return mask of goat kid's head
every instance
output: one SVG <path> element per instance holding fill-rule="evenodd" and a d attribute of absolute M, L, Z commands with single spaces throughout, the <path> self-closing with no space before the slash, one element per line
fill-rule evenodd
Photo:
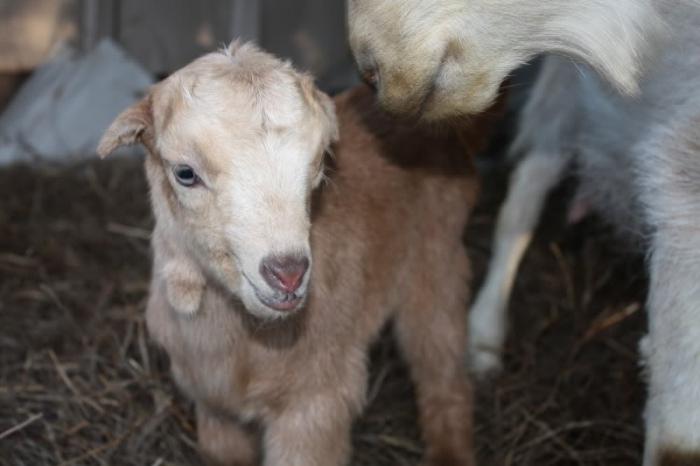
<path fill-rule="evenodd" d="M 240 46 L 236 42 L 223 52 L 207 54 L 155 86 L 144 99 L 122 113 L 107 130 L 97 149 L 102 158 L 123 144 L 142 143 L 148 151 L 146 167 L 158 229 L 169 237 L 201 270 L 239 298 L 251 314 L 263 318 L 279 318 L 303 306 L 310 276 L 311 254 L 309 243 L 311 191 L 322 181 L 324 152 L 337 137 L 337 126 L 332 101 L 316 89 L 311 78 L 249 44 Z"/>
<path fill-rule="evenodd" d="M 664 28 L 655 4 L 658 0 L 347 0 L 350 44 L 362 76 L 377 88 L 379 99 L 384 108 L 392 113 L 433 120 L 478 113 L 486 108 L 495 100 L 501 83 L 518 66 L 540 53 L 557 52 L 576 58 L 592 66 L 623 92 L 632 93 L 636 91 L 638 77 L 646 55 L 655 48 L 649 44 Z"/>

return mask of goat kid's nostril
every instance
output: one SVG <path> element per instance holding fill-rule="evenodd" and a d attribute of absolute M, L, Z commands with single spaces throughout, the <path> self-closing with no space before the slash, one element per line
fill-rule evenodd
<path fill-rule="evenodd" d="M 260 273 L 268 284 L 274 289 L 287 293 L 293 293 L 301 286 L 305 274 L 309 267 L 309 259 L 304 256 L 275 256 L 269 257 L 263 260 L 260 267 Z"/>

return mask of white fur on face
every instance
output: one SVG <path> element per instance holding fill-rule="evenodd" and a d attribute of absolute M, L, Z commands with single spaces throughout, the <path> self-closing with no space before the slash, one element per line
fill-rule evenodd
<path fill-rule="evenodd" d="M 622 91 L 631 93 L 637 90 L 637 80 L 646 55 L 652 48 L 649 44 L 663 28 L 654 4 L 663 0 L 470 0 L 348 0 L 348 14 L 351 46 L 361 70 L 377 69 L 379 99 L 389 111 L 432 119 L 475 113 L 483 110 L 494 101 L 501 83 L 512 70 L 537 54 L 550 51 L 562 53 L 588 63 Z"/>
<path fill-rule="evenodd" d="M 310 219 L 309 204 L 311 191 L 318 182 L 327 129 L 310 110 L 300 90 L 296 77 L 288 72 L 271 77 L 269 85 L 253 90 L 249 82 L 237 82 L 226 76 L 217 80 L 198 72 L 191 76 L 181 72 L 170 78 L 154 94 L 155 107 L 175 107 L 168 121 L 156 114 L 156 128 L 163 127 L 156 139 L 165 175 L 174 194 L 173 213 L 175 227 L 182 229 L 182 241 L 201 266 L 242 300 L 247 310 L 258 317 L 275 318 L 285 315 L 265 305 L 262 301 L 277 301 L 283 297 L 268 285 L 259 272 L 261 263 L 265 257 L 290 255 L 311 257 L 309 242 Z M 193 188 L 178 185 L 172 170 L 181 163 L 192 167 L 202 181 Z M 310 274 L 308 270 L 296 295 L 304 297 Z M 211 59 L 230 60 L 225 55 Z"/>

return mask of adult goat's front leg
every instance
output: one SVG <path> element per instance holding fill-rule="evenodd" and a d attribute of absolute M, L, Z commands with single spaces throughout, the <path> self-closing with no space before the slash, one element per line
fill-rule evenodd
<path fill-rule="evenodd" d="M 664 244 L 669 238 L 664 238 L 661 231 L 656 239 L 651 261 L 651 285 L 648 303 L 649 321 L 649 335 L 646 345 L 646 354 L 649 377 L 649 386 L 646 413 L 646 433 L 645 466 L 671 466 L 700 465 L 700 244 L 694 250 L 679 254 L 677 244 L 671 245 Z M 700 243 L 699 238 L 694 243 Z"/>
<path fill-rule="evenodd" d="M 488 267 L 488 273 L 471 310 L 469 325 L 470 364 L 476 376 L 485 376 L 501 369 L 501 355 L 507 330 L 507 307 L 516 273 L 521 260 L 530 242 L 550 190 L 560 181 L 568 160 L 564 157 L 534 153 L 530 153 L 520 163 L 512 176 L 506 200 L 499 214 L 493 245 L 493 254 Z"/>
<path fill-rule="evenodd" d="M 644 203 L 653 232 L 650 260 L 650 288 L 648 300 L 649 334 L 644 345 L 649 381 L 646 420 L 645 466 L 677 466 L 700 465 L 700 188 L 700 134 L 697 130 L 700 115 L 696 115 L 689 126 L 663 133 L 665 137 L 662 144 L 651 154 L 640 158 L 643 168 Z"/>

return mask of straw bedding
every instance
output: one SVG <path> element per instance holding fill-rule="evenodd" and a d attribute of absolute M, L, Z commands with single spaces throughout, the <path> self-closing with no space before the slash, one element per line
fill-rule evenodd
<path fill-rule="evenodd" d="M 145 180 L 138 159 L 116 159 L 61 168 L 21 167 L 0 170 L 0 465 L 198 465 L 192 408 L 171 383 L 166 356 L 150 342 L 143 320 L 149 270 L 149 232 L 152 225 Z M 511 306 L 511 329 L 504 374 L 478 387 L 475 436 L 481 465 L 551 466 L 556 465 L 635 465 L 640 463 L 644 391 L 637 359 L 637 343 L 645 327 L 643 311 L 645 283 L 642 260 L 618 253 L 610 233 L 594 219 L 574 228 L 563 228 L 561 202 L 555 202 L 520 272 Z M 422 448 L 417 431 L 412 386 L 387 331 L 373 350 L 369 408 L 354 428 L 354 465 L 416 465 Z M 478 284 L 484 273 L 496 209 L 503 192 L 503 176 L 490 175 L 485 180 L 484 195 L 466 235 Z"/>

